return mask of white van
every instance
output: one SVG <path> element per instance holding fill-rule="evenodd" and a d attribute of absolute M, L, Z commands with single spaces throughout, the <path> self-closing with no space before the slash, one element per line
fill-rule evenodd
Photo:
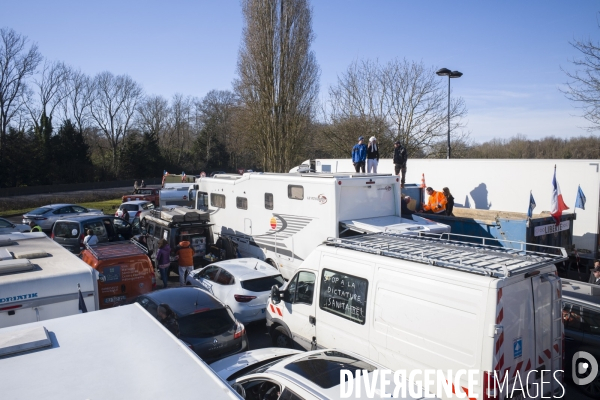
<path fill-rule="evenodd" d="M 526 244 L 518 250 L 451 240 L 376 233 L 346 238 L 330 239 L 312 252 L 282 291 L 274 287 L 267 309 L 267 323 L 275 345 L 283 346 L 298 345 L 306 349 L 334 347 L 354 351 L 393 370 L 478 370 L 479 380 L 467 397 L 481 399 L 503 399 L 510 394 L 516 379 L 526 380 L 528 371 L 548 370 L 543 376 L 531 374 L 529 385 L 545 380 L 544 393 L 561 393 L 562 368 L 563 328 L 561 321 L 561 287 L 554 263 L 566 260 L 566 251 L 555 247 L 556 255 L 526 251 Z M 495 389 L 494 371 L 500 380 L 506 375 L 509 384 Z M 466 376 L 457 389 L 464 395 L 468 388 Z"/>
<path fill-rule="evenodd" d="M 80 292 L 87 311 L 98 310 L 97 274 L 89 265 L 41 232 L 32 233 L 16 233 L 0 236 L 0 328 L 56 318 L 81 313 Z"/>

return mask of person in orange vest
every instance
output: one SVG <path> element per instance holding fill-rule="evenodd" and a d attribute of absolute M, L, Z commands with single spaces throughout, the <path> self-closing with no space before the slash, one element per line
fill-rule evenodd
<path fill-rule="evenodd" d="M 428 213 L 432 213 L 441 214 L 445 213 L 446 208 L 447 200 L 443 193 L 435 191 L 430 187 L 426 187 L 426 191 L 429 196 L 427 204 L 423 204 L 422 212 Z"/>
<path fill-rule="evenodd" d="M 184 286 L 186 277 L 193 269 L 193 258 L 195 251 L 190 245 L 190 241 L 183 241 L 179 243 L 176 253 L 178 257 L 179 272 L 179 276 L 180 286 Z"/>

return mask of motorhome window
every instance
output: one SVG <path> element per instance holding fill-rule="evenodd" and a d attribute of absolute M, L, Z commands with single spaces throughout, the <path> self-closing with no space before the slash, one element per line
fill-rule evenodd
<path fill-rule="evenodd" d="M 211 206 L 221 208 L 225 208 L 226 203 L 225 202 L 225 195 L 224 195 L 212 193 L 211 192 L 210 197 Z"/>
<path fill-rule="evenodd" d="M 273 194 L 271 193 L 265 193 L 265 209 L 272 210 L 273 210 L 273 204 L 274 206 L 273 198 Z"/>
<path fill-rule="evenodd" d="M 315 274 L 310 272 L 303 271 L 298 274 L 298 280 L 296 290 L 296 295 L 293 303 L 301 303 L 305 304 L 312 305 L 313 301 L 313 297 L 315 280 Z"/>
<path fill-rule="evenodd" d="M 71 238 L 78 238 L 80 234 L 79 229 L 79 224 L 74 222 L 56 222 L 54 230 L 54 236 L 57 237 L 70 239 Z"/>
<path fill-rule="evenodd" d="M 368 281 L 365 279 L 331 270 L 323 269 L 319 306 L 323 310 L 360 324 L 364 324 L 366 316 L 366 303 L 368 287 Z"/>
<path fill-rule="evenodd" d="M 303 200 L 304 196 L 304 191 L 303 186 L 295 185 L 288 185 L 288 198 L 293 199 Z"/>
<path fill-rule="evenodd" d="M 248 203 L 247 198 L 241 197 L 236 197 L 236 205 L 238 209 L 248 210 Z"/>
<path fill-rule="evenodd" d="M 600 335 L 600 312 L 592 310 L 588 308 L 584 307 L 582 311 L 582 315 L 583 327 L 584 332 L 594 335 Z"/>

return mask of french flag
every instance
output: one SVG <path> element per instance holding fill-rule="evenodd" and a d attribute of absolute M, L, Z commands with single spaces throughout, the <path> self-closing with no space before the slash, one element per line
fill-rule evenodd
<path fill-rule="evenodd" d="M 559 185 L 556 179 L 556 165 L 555 167 L 554 174 L 552 183 L 553 185 L 553 191 L 551 203 L 551 214 L 555 220 L 557 225 L 558 223 L 559 225 L 563 210 L 564 211 L 569 209 L 564 202 L 560 189 Z"/>

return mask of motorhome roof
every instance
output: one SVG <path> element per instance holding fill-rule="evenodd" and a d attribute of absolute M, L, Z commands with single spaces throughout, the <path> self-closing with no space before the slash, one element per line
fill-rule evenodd
<path fill-rule="evenodd" d="M 340 172 L 338 173 L 245 173 L 242 175 L 232 174 L 216 175 L 211 178 L 199 178 L 196 182 L 226 182 L 234 184 L 238 182 L 255 179 L 277 181 L 283 180 L 292 182 L 314 181 L 316 182 L 325 180 L 329 180 L 332 182 L 340 180 L 345 181 L 362 181 L 366 179 L 376 184 L 376 179 L 380 180 L 384 179 L 385 181 L 380 183 L 390 183 L 395 180 L 399 180 L 399 178 L 390 174 L 368 174 L 358 173 Z"/>
<path fill-rule="evenodd" d="M 3 374 L 2 397 L 30 399 L 36 398 L 55 399 L 161 398 L 198 399 L 198 387 L 201 387 L 202 397 L 212 399 L 241 399 L 238 395 L 187 347 L 137 304 L 108 309 L 98 312 L 92 312 L 0 329 L 0 344 L 9 338 L 14 341 L 21 331 L 25 335 L 34 328 L 47 328 L 50 345 L 36 350 L 1 358 Z M 168 377 L 168 384 L 156 385 L 157 371 L 177 371 L 186 371 L 186 374 L 174 374 Z M 193 377 L 196 384 L 190 385 L 189 376 Z M 31 381 L 31 377 L 35 377 L 35 385 Z"/>

